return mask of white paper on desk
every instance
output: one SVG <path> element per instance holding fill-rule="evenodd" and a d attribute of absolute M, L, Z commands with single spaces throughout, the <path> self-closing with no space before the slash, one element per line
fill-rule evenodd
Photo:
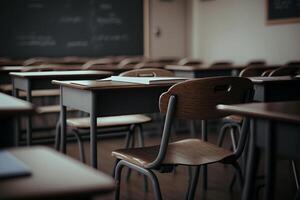
<path fill-rule="evenodd" d="M 153 84 L 166 83 L 170 83 L 183 81 L 188 79 L 189 78 L 175 77 L 134 77 L 116 76 L 111 76 L 111 77 L 103 79 L 97 80 L 98 81 L 107 81 L 107 80 L 123 82 L 133 83 L 144 84 Z"/>

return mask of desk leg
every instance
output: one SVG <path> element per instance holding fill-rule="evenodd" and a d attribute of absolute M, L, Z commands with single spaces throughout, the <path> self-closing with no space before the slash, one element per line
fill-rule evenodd
<path fill-rule="evenodd" d="M 97 168 L 97 136 L 97 124 L 96 109 L 96 105 L 95 107 L 96 101 L 95 96 L 96 95 L 92 94 L 91 108 L 92 108 L 90 112 L 90 152 L 91 166 L 95 168 Z"/>
<path fill-rule="evenodd" d="M 15 146 L 19 146 L 20 132 L 20 117 L 16 116 L 14 122 L 15 126 L 14 133 L 14 144 Z M 13 96 L 17 98 L 19 97 L 18 89 L 15 88 L 14 83 L 13 81 Z"/>
<path fill-rule="evenodd" d="M 32 118 L 33 117 L 29 116 L 27 118 L 27 128 L 26 133 L 27 131 L 26 135 L 27 139 L 26 137 L 27 141 L 27 146 L 30 146 L 32 142 Z M 30 82 L 28 82 L 28 83 L 27 88 L 27 96 L 26 100 L 29 102 L 32 102 L 31 86 Z"/>
<path fill-rule="evenodd" d="M 61 111 L 60 116 L 61 123 L 60 121 L 61 135 L 61 149 L 62 153 L 66 154 L 66 141 L 67 143 L 66 138 L 66 106 L 63 105 L 63 90 L 61 86 L 60 91 L 60 107 Z"/>
<path fill-rule="evenodd" d="M 202 185 L 204 190 L 207 190 L 207 184 L 208 180 L 207 175 L 208 177 L 207 165 L 203 165 L 201 168 L 202 172 Z M 207 141 L 207 122 L 206 120 L 202 120 L 201 123 L 201 130 L 202 128 L 201 133 L 201 138 L 203 141 Z"/>
<path fill-rule="evenodd" d="M 250 124 L 250 128 L 249 155 L 248 157 L 246 170 L 245 181 L 243 190 L 242 195 L 242 200 L 249 200 L 253 199 L 254 187 L 256 175 L 258 159 L 259 155 L 259 150 L 256 148 L 255 143 L 255 124 L 253 119 L 251 119 Z"/>
<path fill-rule="evenodd" d="M 275 134 L 274 129 L 273 123 L 270 121 L 268 124 L 268 128 L 266 138 L 266 158 L 265 162 L 266 162 L 265 166 L 266 174 L 266 187 L 265 194 L 264 198 L 268 200 L 274 199 L 274 194 L 275 176 L 276 162 L 275 157 L 276 153 L 274 152 L 276 151 L 275 146 L 276 143 L 274 135 Z"/>

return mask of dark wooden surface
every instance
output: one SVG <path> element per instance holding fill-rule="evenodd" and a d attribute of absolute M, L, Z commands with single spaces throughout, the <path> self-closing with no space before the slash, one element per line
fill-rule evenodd
<path fill-rule="evenodd" d="M 220 110 L 236 114 L 244 115 L 253 117 L 264 118 L 275 120 L 281 120 L 289 122 L 298 123 L 300 124 L 300 101 L 291 101 L 293 102 L 287 101 L 289 102 L 281 102 L 259 103 L 238 104 L 234 105 L 219 105 L 216 107 Z"/>
<path fill-rule="evenodd" d="M 72 198 L 86 198 L 103 193 L 112 192 L 114 189 L 114 181 L 110 176 L 86 166 L 49 148 L 41 147 L 31 147 L 29 148 L 22 148 L 8 149 L 11 153 L 26 164 L 30 169 L 33 175 L 25 177 L 21 177 L 12 179 L 0 180 L 0 199 L 32 199 L 34 198 L 43 199 Z"/>
<path fill-rule="evenodd" d="M 61 81 L 53 80 L 52 83 L 58 85 L 66 86 L 67 87 L 85 90 L 100 90 L 115 89 L 119 89 L 138 88 L 149 88 L 153 87 L 170 86 L 174 84 L 174 81 L 173 83 L 153 84 L 145 85 L 147 84 L 140 84 L 123 82 L 111 81 L 97 81 L 93 80 L 79 81 Z"/>
<path fill-rule="evenodd" d="M 107 75 L 107 76 L 111 75 L 111 72 L 104 71 L 86 70 L 82 70 L 78 71 L 56 71 L 38 72 L 11 72 L 10 75 L 15 77 L 34 78 L 42 78 L 47 77 L 47 78 L 51 77 L 58 78 L 66 77 L 73 78 L 85 76 L 87 79 L 90 75 L 90 77 L 93 77 L 101 75 Z"/>
<path fill-rule="evenodd" d="M 229 188 L 230 182 L 234 173 L 232 167 L 221 164 L 213 164 L 208 167 L 208 190 L 206 191 L 202 190 L 202 185 L 198 185 L 195 199 L 208 200 L 239 200 L 241 199 L 239 187 L 235 186 L 232 192 Z M 184 166 L 178 166 L 175 173 L 164 173 L 154 172 L 158 177 L 162 193 L 164 199 L 171 200 L 180 200 L 184 199 L 188 184 L 188 169 Z M 141 200 L 154 200 L 154 194 L 150 182 L 148 182 L 148 192 L 143 192 L 143 176 L 133 171 L 130 181 L 126 181 L 126 170 L 123 170 L 121 184 L 121 194 L 120 199 Z M 115 160 L 111 155 L 112 150 L 123 148 L 125 141 L 125 137 L 117 137 L 109 138 L 101 137 L 98 141 L 99 156 L 102 159 L 97 161 L 101 171 L 111 174 Z M 296 191 L 290 168 L 289 162 L 285 160 L 280 160 L 278 164 L 278 181 L 276 193 L 276 200 L 287 199 L 292 199 Z M 179 125 L 182 129 L 182 122 L 176 126 L 175 126 L 171 136 L 171 141 L 177 141 L 191 136 L 189 132 L 179 132 Z M 159 144 L 161 137 L 159 130 L 155 135 L 145 134 L 145 146 L 151 146 Z M 68 145 L 68 155 L 79 160 L 78 146 L 76 142 L 70 142 Z M 216 130 L 212 124 L 209 124 L 208 141 L 214 144 L 217 144 L 217 136 Z M 225 137 L 224 147 L 229 149 L 231 144 L 230 137 Z M 97 200 L 113 200 L 113 193 L 104 197 L 97 198 Z M 84 144 L 86 150 L 90 149 L 88 140 L 85 139 Z M 199 139 L 201 134 L 199 126 L 196 132 L 196 137 Z M 87 164 L 89 162 L 89 151 L 86 151 Z M 258 196 L 262 197 L 263 193 L 262 191 Z"/>
<path fill-rule="evenodd" d="M 13 97 L 2 93 L 0 93 L 0 118 L 9 116 L 20 115 L 29 114 L 34 112 L 34 108 L 31 104 L 27 102 Z"/>

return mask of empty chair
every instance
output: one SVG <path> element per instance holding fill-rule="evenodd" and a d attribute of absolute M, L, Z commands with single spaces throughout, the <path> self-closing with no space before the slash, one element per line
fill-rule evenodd
<path fill-rule="evenodd" d="M 133 68 L 134 66 L 135 65 L 146 60 L 146 58 L 142 56 L 138 56 L 136 57 L 132 57 L 126 58 L 119 62 L 118 67 L 121 68 Z"/>
<path fill-rule="evenodd" d="M 116 64 L 114 60 L 115 59 L 109 58 L 101 58 L 99 59 L 91 60 L 82 65 L 82 69 L 88 70 L 97 69 L 105 69 L 106 66 Z"/>
<path fill-rule="evenodd" d="M 266 61 L 262 59 L 261 60 L 259 59 L 257 60 L 253 60 L 249 61 L 246 65 L 246 67 L 251 66 L 265 66 L 266 65 Z"/>
<path fill-rule="evenodd" d="M 184 59 L 180 59 L 178 62 L 178 65 L 201 65 L 203 62 L 201 60 L 186 58 L 182 58 Z"/>
<path fill-rule="evenodd" d="M 100 130 L 104 130 L 104 128 L 114 128 L 118 127 L 118 128 L 122 127 L 126 129 L 128 133 L 126 138 L 125 147 L 128 148 L 130 144 L 134 145 L 134 135 L 135 129 L 139 129 L 140 146 L 144 145 L 143 135 L 142 128 L 142 124 L 150 122 L 151 118 L 146 115 L 140 114 L 134 115 L 125 115 L 121 116 L 103 117 L 97 118 L 97 128 Z M 67 124 L 75 135 L 78 141 L 80 152 L 80 157 L 83 162 L 85 162 L 84 151 L 82 141 L 80 134 L 82 132 L 86 132 L 90 130 L 90 119 L 87 117 L 83 118 L 72 118 L 67 120 Z M 160 69 L 137 69 L 122 73 L 120 76 L 125 76 L 136 77 L 143 76 L 141 77 L 150 76 L 172 76 L 172 72 L 166 70 Z M 116 130 L 119 131 L 121 130 Z"/>
<path fill-rule="evenodd" d="M 293 60 L 295 61 L 290 61 L 286 63 L 286 66 L 300 66 L 300 60 Z"/>
<path fill-rule="evenodd" d="M 35 57 L 37 58 L 30 58 L 24 61 L 23 64 L 25 66 L 38 66 L 44 64 L 48 64 L 49 62 L 49 58 L 39 57 Z"/>
<path fill-rule="evenodd" d="M 249 77 L 262 76 L 263 73 L 265 73 L 266 69 L 270 70 L 274 70 L 276 67 L 275 66 L 270 68 L 265 68 L 264 65 L 251 65 L 247 67 L 240 72 L 239 76 L 242 77 Z"/>
<path fill-rule="evenodd" d="M 160 57 L 162 58 L 158 58 L 152 59 L 152 62 L 160 63 L 165 65 L 172 64 L 176 64 L 178 62 L 178 58 L 174 57 Z"/>
<path fill-rule="evenodd" d="M 147 68 L 163 68 L 165 65 L 161 63 L 153 62 L 142 62 L 137 64 L 133 67 L 136 69 Z"/>
<path fill-rule="evenodd" d="M 299 74 L 300 66 L 296 65 L 292 65 L 288 66 L 284 66 L 271 71 L 268 76 L 295 76 Z"/>
<path fill-rule="evenodd" d="M 195 166 L 195 172 L 187 194 L 190 200 L 193 198 L 197 184 L 200 166 L 218 162 L 230 164 L 234 167 L 242 185 L 243 179 L 237 159 L 239 158 L 243 150 L 246 138 L 246 132 L 248 123 L 244 122 L 243 133 L 237 151 L 233 152 L 230 151 L 199 139 L 185 139 L 170 143 L 171 128 L 175 118 L 191 120 L 205 120 L 221 118 L 227 115 L 225 113 L 221 113 L 216 109 L 216 105 L 221 103 L 226 104 L 243 103 L 247 101 L 251 95 L 253 86 L 251 81 L 245 78 L 235 77 L 214 77 L 212 78 L 206 78 L 190 80 L 179 83 L 173 86 L 166 92 L 160 96 L 159 105 L 160 111 L 166 115 L 161 141 L 159 145 L 140 148 L 121 149 L 113 151 L 112 154 L 117 160 L 117 164 L 115 168 L 115 177 L 117 188 L 116 187 L 115 199 L 119 199 L 121 175 L 122 169 L 125 166 L 135 170 L 147 176 L 151 181 L 153 186 L 156 199 L 162 199 L 158 179 L 153 171 L 166 172 L 171 172 L 174 167 L 179 165 L 190 166 Z"/>
<path fill-rule="evenodd" d="M 211 68 L 216 67 L 228 67 L 232 66 L 233 63 L 230 61 L 219 61 L 212 63 L 210 66 Z"/>

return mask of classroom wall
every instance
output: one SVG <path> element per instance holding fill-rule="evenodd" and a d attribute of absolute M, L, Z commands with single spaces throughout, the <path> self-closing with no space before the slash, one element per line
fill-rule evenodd
<path fill-rule="evenodd" d="M 190 50 L 190 56 L 197 58 L 203 59 L 206 63 L 210 63 L 216 60 L 227 59 L 231 59 L 237 64 L 243 64 L 252 59 L 257 59 L 261 58 L 266 59 L 268 63 L 275 64 L 281 64 L 294 59 L 300 59 L 300 24 L 266 25 L 265 14 L 265 0 L 209 0 L 205 1 L 197 0 L 191 0 L 189 8 L 192 13 L 191 43 Z"/>
<path fill-rule="evenodd" d="M 187 34 L 186 13 L 186 0 L 174 0 L 170 1 L 156 0 L 149 0 L 150 18 L 150 52 L 150 56 L 154 58 L 163 57 L 182 57 L 186 56 L 187 48 L 187 39 L 186 32 Z M 156 35 L 157 31 L 160 31 L 160 36 Z"/>

